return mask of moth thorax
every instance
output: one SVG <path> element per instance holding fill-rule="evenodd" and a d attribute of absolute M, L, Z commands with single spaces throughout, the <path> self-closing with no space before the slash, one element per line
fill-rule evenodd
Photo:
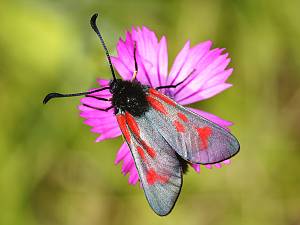
<path fill-rule="evenodd" d="M 112 104 L 115 108 L 117 112 L 122 111 L 126 111 L 133 115 L 134 116 L 140 116 L 144 114 L 149 108 L 149 104 L 146 98 L 146 94 L 148 87 L 143 85 L 137 81 L 132 81 L 134 82 L 128 81 L 118 80 L 110 84 L 112 85 L 111 86 L 112 98 Z"/>

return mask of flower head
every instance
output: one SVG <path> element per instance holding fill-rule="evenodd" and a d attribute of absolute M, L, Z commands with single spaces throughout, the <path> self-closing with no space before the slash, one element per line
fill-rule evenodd
<path fill-rule="evenodd" d="M 227 68 L 230 61 L 227 53 L 223 53 L 224 49 L 215 48 L 211 49 L 212 45 L 211 41 L 202 42 L 193 47 L 190 47 L 190 41 L 186 43 L 177 56 L 168 74 L 168 58 L 166 38 L 163 36 L 159 41 L 154 32 L 145 27 L 139 28 L 140 27 L 131 29 L 131 32 L 127 32 L 125 40 L 120 39 L 117 45 L 117 50 L 118 56 L 111 57 L 112 63 L 122 78 L 130 81 L 135 70 L 134 55 L 134 45 L 136 45 L 136 59 L 138 66 L 138 70 L 137 79 L 143 84 L 153 87 L 176 84 L 184 80 L 184 81 L 178 88 L 162 90 L 162 92 L 172 98 L 181 105 L 186 105 L 210 98 L 232 86 L 225 82 L 232 73 L 232 68 Z M 103 102 L 91 97 L 85 97 L 81 99 L 81 105 L 79 106 L 80 116 L 86 119 L 84 123 L 92 127 L 91 131 L 99 134 L 97 142 L 107 139 L 118 137 L 122 134 L 112 109 L 107 112 L 100 111 L 94 108 L 106 108 L 110 106 L 110 102 Z M 115 163 L 117 164 L 123 161 L 122 172 L 125 176 L 129 172 L 129 184 L 137 184 L 139 177 L 133 159 L 128 146 L 124 141 L 116 156 Z M 194 112 L 227 129 L 232 123 L 209 113 L 197 109 L 189 108 Z M 111 93 L 107 90 L 90 94 L 100 98 L 111 98 Z M 99 86 L 107 86 L 110 80 L 98 79 Z M 196 164 L 191 164 L 196 172 L 200 172 L 200 165 Z M 219 169 L 222 164 L 218 163 L 213 165 Z M 221 162 L 225 164 L 230 163 L 229 159 Z M 206 165 L 207 168 L 212 168 L 212 165 Z"/>

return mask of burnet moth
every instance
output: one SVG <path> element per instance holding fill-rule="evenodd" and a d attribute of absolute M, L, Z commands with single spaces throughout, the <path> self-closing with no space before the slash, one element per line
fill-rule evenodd
<path fill-rule="evenodd" d="M 214 164 L 228 159 L 237 154 L 240 148 L 238 140 L 227 130 L 212 122 L 192 112 L 160 92 L 161 89 L 175 88 L 181 85 L 184 81 L 180 82 L 175 85 L 161 86 L 154 88 L 144 85 L 139 82 L 137 77 L 138 69 L 136 61 L 136 47 L 134 51 L 135 71 L 132 75 L 132 80 L 125 80 L 117 79 L 111 61 L 110 56 L 100 32 L 96 24 L 97 14 L 94 14 L 91 18 L 91 26 L 98 36 L 105 51 L 112 75 L 112 79 L 109 84 L 109 86 L 86 92 L 69 94 L 51 93 L 45 97 L 43 103 L 46 104 L 51 98 L 78 96 L 83 95 L 96 98 L 102 101 L 107 101 L 111 102 L 111 106 L 104 109 L 97 108 L 96 110 L 107 111 L 113 108 L 120 128 L 133 156 L 141 184 L 148 202 L 155 213 L 161 216 L 169 214 L 174 206 L 181 190 L 183 179 L 183 173 L 189 163 L 202 164 Z M 112 95 L 111 99 L 100 98 L 90 95 L 93 93 L 100 92 L 104 90 L 109 90 Z"/>

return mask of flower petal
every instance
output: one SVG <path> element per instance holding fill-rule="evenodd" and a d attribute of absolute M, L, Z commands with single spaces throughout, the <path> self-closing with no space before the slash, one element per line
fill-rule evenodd
<path fill-rule="evenodd" d="M 118 126 L 113 128 L 112 128 L 108 130 L 103 130 L 105 131 L 101 132 L 101 134 L 96 140 L 96 142 L 99 142 L 107 139 L 111 139 L 119 136 L 122 134 Z"/>
<path fill-rule="evenodd" d="M 221 163 L 215 163 L 217 164 L 212 164 L 217 168 L 221 168 L 222 167 Z"/>
<path fill-rule="evenodd" d="M 81 102 L 82 103 L 87 106 L 90 106 L 103 109 L 108 108 L 110 105 L 111 107 L 111 102 L 106 101 L 102 101 L 92 97 L 85 97 L 80 100 Z"/>
<path fill-rule="evenodd" d="M 129 178 L 128 180 L 129 184 L 134 185 L 139 181 L 139 176 L 137 171 L 135 167 L 136 166 L 133 166 L 130 171 L 129 174 L 130 172 Z"/>
<path fill-rule="evenodd" d="M 196 172 L 199 173 L 200 173 L 200 164 L 191 164 L 191 165 Z"/>
<path fill-rule="evenodd" d="M 84 123 L 92 127 L 91 131 L 101 135 L 95 141 L 98 142 L 107 139 L 113 138 L 121 135 L 121 132 L 114 114 L 114 110 L 112 109 L 106 112 L 95 109 L 95 108 L 99 108 L 104 109 L 110 106 L 112 102 L 99 100 L 95 98 L 91 97 L 85 97 L 81 99 L 82 106 L 81 104 L 78 108 L 80 111 L 80 116 L 86 119 Z M 93 93 L 88 96 L 93 96 L 103 98 L 111 98 L 111 93 L 107 89 L 102 91 Z M 110 80 L 99 79 L 98 82 L 100 86 L 107 86 Z"/>
<path fill-rule="evenodd" d="M 103 126 L 110 125 L 112 121 L 110 117 L 105 117 L 107 118 L 89 118 L 84 121 L 84 124 L 94 127 L 99 126 Z"/>
<path fill-rule="evenodd" d="M 111 57 L 112 64 L 113 64 L 116 69 L 123 79 L 128 80 L 130 80 L 132 77 L 134 69 L 134 59 L 133 55 L 134 49 L 134 43 L 130 32 L 126 32 L 126 37 L 124 42 L 121 38 L 117 44 L 117 50 L 118 56 L 116 57 Z"/>
<path fill-rule="evenodd" d="M 232 85 L 233 84 L 224 83 L 208 88 L 209 89 L 200 90 L 195 92 L 191 95 L 186 97 L 180 98 L 176 101 L 183 105 L 190 104 L 199 101 L 207 99 L 214 96 L 219 93 L 231 87 Z"/>
<path fill-rule="evenodd" d="M 128 180 L 129 184 L 135 185 L 138 181 L 139 179 L 138 173 L 136 169 L 134 161 L 127 143 L 125 142 L 124 142 L 118 152 L 115 160 L 115 164 L 119 164 L 122 160 L 123 162 L 122 168 L 122 172 L 125 176 L 128 172 L 129 174 L 129 178 Z"/>
<path fill-rule="evenodd" d="M 133 74 L 134 68 L 130 67 L 131 68 L 127 67 L 130 65 L 125 65 L 119 58 L 111 56 L 111 61 L 115 68 L 123 79 L 125 80 L 129 80 L 131 79 Z"/>
<path fill-rule="evenodd" d="M 180 86 L 175 89 L 170 90 L 172 95 L 175 100 L 181 104 L 188 104 L 212 97 L 231 86 L 225 83 L 228 78 L 232 73 L 232 69 L 226 69 L 230 61 L 227 53 L 223 54 L 224 49 L 218 49 L 208 50 L 211 46 L 211 42 L 205 42 L 199 46 L 194 50 L 195 47 L 191 49 L 189 55 L 181 69 L 181 78 L 176 80 L 177 81 L 173 83 L 178 83 L 186 78 L 186 80 Z M 188 78 L 185 77 L 189 75 Z"/>
<path fill-rule="evenodd" d="M 128 155 L 126 154 L 131 154 L 129 148 L 128 149 L 128 144 L 125 142 L 124 141 L 120 148 L 118 152 L 117 153 L 115 161 L 115 164 L 121 163 L 119 162 L 121 161 Z"/>
<path fill-rule="evenodd" d="M 149 85 L 155 87 L 160 86 L 164 84 L 167 76 L 168 61 L 167 46 L 165 37 L 163 37 L 159 43 L 158 40 L 154 32 L 149 29 L 145 27 L 139 28 L 132 28 L 131 33 L 127 31 L 125 41 L 120 39 L 117 45 L 118 57 L 111 57 L 113 64 L 118 72 L 123 78 L 127 80 L 131 79 L 135 68 L 133 50 L 134 52 L 134 44 L 136 44 L 136 57 L 138 66 L 138 70 L 137 79 L 144 84 Z"/>
<path fill-rule="evenodd" d="M 230 69 L 223 71 L 218 74 L 205 82 L 202 87 L 203 89 L 207 89 L 211 87 L 215 86 L 219 84 L 225 83 L 229 76 L 232 74 L 233 70 L 231 67 Z"/>
<path fill-rule="evenodd" d="M 106 79 L 97 79 L 97 83 L 98 82 L 100 86 L 104 87 L 109 86 L 110 80 Z"/>
<path fill-rule="evenodd" d="M 213 75 L 210 72 L 214 69 L 215 69 L 214 65 L 218 63 L 213 64 L 215 63 L 214 62 L 221 54 L 223 50 L 224 49 L 217 49 L 219 48 L 211 50 L 207 49 L 205 50 L 207 50 L 197 62 L 195 66 L 194 64 L 194 68 L 196 71 L 192 77 L 191 78 L 189 82 L 186 82 L 189 87 L 191 82 L 192 84 L 196 83 L 198 88 L 202 82 L 208 79 L 207 75 L 208 76 Z"/>
<path fill-rule="evenodd" d="M 92 127 L 91 131 L 100 134 L 100 135 L 96 140 L 96 142 L 103 141 L 101 140 L 109 139 L 117 137 L 121 135 L 121 132 L 116 119 L 114 115 L 113 110 L 107 111 L 109 112 L 104 112 L 97 110 L 92 109 L 94 110 L 85 111 L 85 108 L 89 108 L 81 105 L 79 108 L 83 110 L 80 114 L 81 117 L 86 118 L 85 123 L 86 124 Z"/>
<path fill-rule="evenodd" d="M 231 160 L 229 159 L 225 160 L 221 163 L 227 164 L 225 165 L 229 165 L 231 162 Z"/>
<path fill-rule="evenodd" d="M 113 110 L 109 110 L 108 112 L 96 110 L 92 108 L 82 105 L 81 104 L 78 108 L 81 112 L 80 111 L 80 116 L 84 118 L 96 118 L 101 119 L 112 118 L 112 121 L 114 117 L 114 113 Z"/>
<path fill-rule="evenodd" d="M 166 84 L 167 77 L 168 73 L 168 57 L 167 48 L 167 44 L 165 36 L 163 36 L 159 44 L 158 57 L 158 73 L 157 75 L 159 80 L 159 84 L 162 86 Z"/>
<path fill-rule="evenodd" d="M 117 42 L 117 49 L 118 55 L 121 60 L 124 64 L 125 65 L 130 65 L 133 63 L 132 67 L 133 65 L 134 67 L 133 55 L 134 45 L 134 41 L 133 41 L 130 33 L 128 32 L 126 32 L 126 38 L 124 42 L 120 37 L 118 44 Z"/>
<path fill-rule="evenodd" d="M 170 73 L 168 77 L 167 83 L 171 85 L 175 83 L 177 81 L 177 77 L 178 77 L 181 70 L 181 69 L 185 63 L 187 59 L 189 51 L 190 45 L 190 41 L 187 41 L 186 43 L 179 53 L 176 57 L 172 67 Z M 178 82 L 180 82 L 179 80 Z"/>
<path fill-rule="evenodd" d="M 207 41 L 199 44 L 189 49 L 189 41 L 188 41 L 180 52 L 176 58 L 171 70 L 170 75 L 168 80 L 170 84 L 176 84 L 183 81 L 184 80 L 196 69 L 199 62 L 209 51 L 210 47 L 211 47 L 212 43 L 211 41 Z M 188 83 L 189 81 L 187 80 L 183 83 Z"/>
<path fill-rule="evenodd" d="M 206 164 L 208 165 L 203 165 L 208 169 L 212 169 L 212 167 L 213 169 L 212 164 Z"/>
<path fill-rule="evenodd" d="M 217 168 L 221 168 L 223 166 L 222 164 L 226 165 L 230 164 L 230 159 L 226 159 L 228 160 L 225 160 L 220 163 L 213 164 L 203 165 L 206 167 L 204 168 L 211 169 L 213 168 L 213 166 Z M 190 164 L 195 171 L 195 172 L 200 173 L 201 169 L 200 164 Z"/>
<path fill-rule="evenodd" d="M 129 157 L 129 154 L 128 157 L 126 157 L 123 159 L 122 170 L 121 170 L 124 175 L 125 175 L 130 171 L 133 166 L 135 166 L 132 157 Z"/>

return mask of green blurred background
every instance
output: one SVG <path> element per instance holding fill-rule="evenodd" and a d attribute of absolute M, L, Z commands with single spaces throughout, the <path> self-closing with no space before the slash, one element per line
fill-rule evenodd
<path fill-rule="evenodd" d="M 300 224 L 300 132 L 299 128 L 300 104 L 300 12 L 300 1 L 258 0 L 174 1 L 138 1 L 96 0 L 76 1 L 66 0 L 58 1 L 34 0 L 20 1 L 2 0 L 0 4 L 0 125 L 0 225 L 72 225 L 119 224 L 130 225 L 181 224 L 200 225 L 222 224 L 226 225 L 257 224 L 267 225 L 288 224 L 293 225 Z M 53 101 L 46 106 L 42 105 L 42 98 L 50 91 L 71 92 L 84 90 L 97 86 L 95 78 L 104 77 L 109 78 L 110 74 L 103 51 L 89 25 L 89 18 L 95 12 L 100 12 L 99 24 L 112 55 L 116 54 L 115 48 L 118 38 L 133 25 L 147 25 L 159 35 L 166 35 L 168 40 L 169 65 L 188 38 L 194 44 L 209 39 L 214 40 L 214 47 L 226 47 L 232 58 L 231 66 L 236 70 L 230 80 L 234 87 L 209 100 L 200 103 L 196 106 L 234 122 L 232 129 L 241 142 L 241 151 L 232 161 L 232 165 L 217 169 L 203 169 L 199 175 L 191 171 L 186 175 L 182 192 L 175 208 L 169 216 L 162 218 L 155 215 L 148 205 L 141 189 L 127 185 L 127 178 L 121 174 L 120 167 L 113 164 L 116 152 L 122 142 L 121 138 L 94 144 L 95 136 L 83 122 L 77 109 L 79 98 Z"/>

